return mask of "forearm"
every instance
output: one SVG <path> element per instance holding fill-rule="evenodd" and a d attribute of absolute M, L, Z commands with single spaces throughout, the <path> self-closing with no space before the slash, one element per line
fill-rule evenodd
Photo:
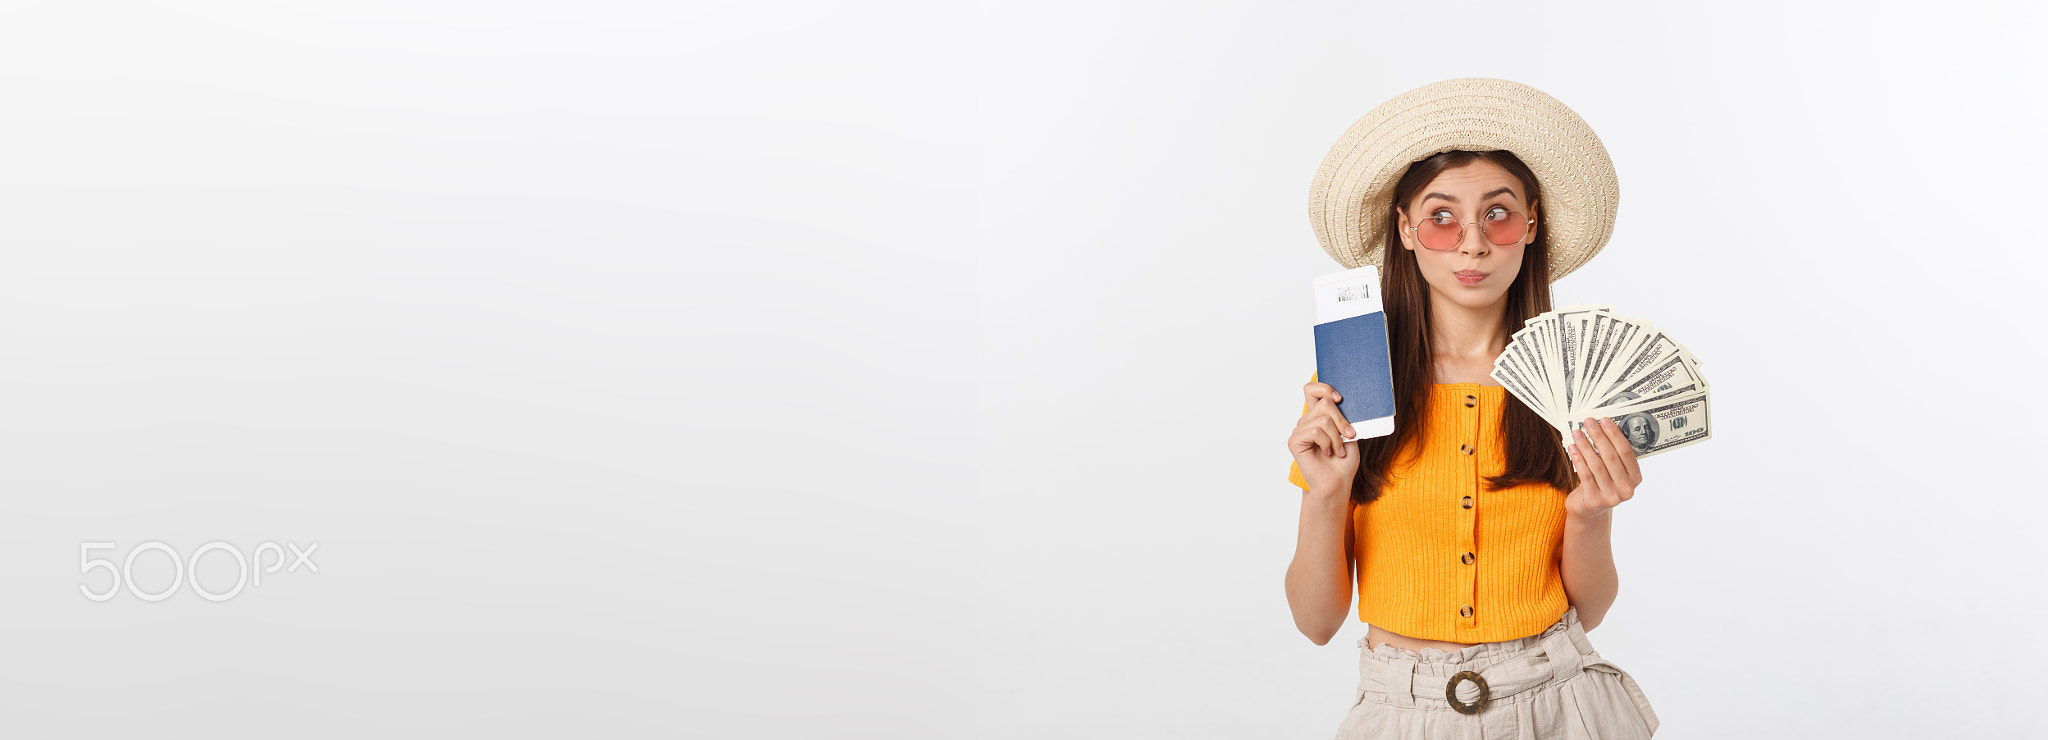
<path fill-rule="evenodd" d="M 1569 601 L 1577 610 L 1578 617 L 1584 629 L 1590 630 L 1598 625 L 1614 602 L 1618 592 L 1618 576 L 1612 555 L 1611 536 L 1612 509 L 1588 518 L 1568 514 L 1563 536 L 1561 560 L 1561 575 Z"/>
<path fill-rule="evenodd" d="M 1346 533 L 1350 524 L 1350 500 L 1347 492 L 1311 491 L 1303 495 L 1296 551 L 1287 571 L 1285 585 L 1288 602 L 1298 629 L 1317 645 L 1326 644 L 1341 627 L 1350 607 L 1352 580 L 1349 554 L 1346 550 Z"/>

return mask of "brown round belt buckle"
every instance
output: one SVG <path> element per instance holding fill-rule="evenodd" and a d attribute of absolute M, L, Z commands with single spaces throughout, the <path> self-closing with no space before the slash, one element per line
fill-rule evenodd
<path fill-rule="evenodd" d="M 1446 688 L 1446 697 L 1452 708 L 1462 714 L 1475 714 L 1487 706 L 1490 696 L 1490 691 L 1486 682 L 1479 673 L 1471 671 L 1462 671 L 1451 677 Z M 1461 702 L 1457 697 L 1457 687 L 1460 681 L 1472 681 L 1480 691 L 1480 696 L 1476 702 L 1469 704 Z"/>

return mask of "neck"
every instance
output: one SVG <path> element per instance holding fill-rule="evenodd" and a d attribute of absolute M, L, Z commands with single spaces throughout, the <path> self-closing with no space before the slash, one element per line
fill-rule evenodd
<path fill-rule="evenodd" d="M 1505 329 L 1505 296 L 1489 306 L 1475 308 L 1463 306 L 1453 302 L 1440 293 L 1433 297 L 1431 309 L 1432 319 L 1430 330 L 1431 349 L 1434 354 L 1459 360 L 1484 359 L 1490 361 L 1504 350 L 1507 341 Z"/>

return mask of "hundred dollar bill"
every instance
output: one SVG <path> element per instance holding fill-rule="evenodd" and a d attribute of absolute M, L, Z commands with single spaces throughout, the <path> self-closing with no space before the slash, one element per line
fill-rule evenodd
<path fill-rule="evenodd" d="M 1593 357 L 1598 345 L 1598 341 L 1604 326 L 1604 315 L 1597 312 L 1582 315 L 1576 319 L 1580 326 L 1582 334 L 1580 351 L 1576 360 L 1577 365 L 1573 395 L 1577 404 L 1581 406 L 1587 405 L 1587 386 Z"/>
<path fill-rule="evenodd" d="M 1678 345 L 1680 354 L 1684 357 L 1694 373 L 1700 380 L 1703 387 L 1708 384 L 1700 370 L 1701 361 L 1682 343 L 1673 342 Z"/>
<path fill-rule="evenodd" d="M 1609 392 L 1596 404 L 1595 408 L 1637 403 L 1672 394 L 1671 392 L 1684 387 L 1705 388 L 1704 384 L 1683 357 L 1674 356 L 1668 359 L 1664 364 Z"/>
<path fill-rule="evenodd" d="M 1636 342 L 1638 333 L 1644 325 L 1629 317 L 1611 316 L 1607 324 L 1607 330 L 1589 370 L 1586 391 L 1589 396 L 1595 396 L 1599 390 L 1599 379 L 1606 378 L 1614 360 Z"/>
<path fill-rule="evenodd" d="M 1491 377 L 1500 383 L 1506 390 L 1541 415 L 1549 414 L 1541 404 L 1540 398 L 1518 368 L 1514 367 L 1512 362 L 1497 362 Z M 1509 353 L 1503 353 L 1502 358 L 1512 357 Z"/>
<path fill-rule="evenodd" d="M 1604 324 L 1602 317 L 1611 315 L 1611 306 L 1600 304 L 1577 304 L 1557 312 L 1565 332 L 1574 338 L 1563 347 L 1565 353 L 1562 359 L 1567 372 L 1561 380 L 1565 397 L 1564 409 L 1578 408 L 1585 405 L 1587 373 L 1590 365 L 1594 340 Z"/>
<path fill-rule="evenodd" d="M 1551 399 L 1550 408 L 1561 409 L 1563 401 L 1559 380 L 1561 371 L 1555 361 L 1558 355 L 1558 323 L 1553 312 L 1539 327 L 1539 331 L 1536 335 L 1539 341 L 1537 359 L 1542 366 L 1538 371 L 1544 375 L 1546 383 L 1545 390 Z"/>
<path fill-rule="evenodd" d="M 1537 392 L 1534 398 L 1523 400 L 1541 413 L 1548 414 L 1555 408 L 1545 365 L 1542 360 L 1541 328 L 1531 324 L 1512 336 L 1509 347 L 1513 355 L 1510 361 L 1517 365 L 1530 390 Z"/>
<path fill-rule="evenodd" d="M 1701 385 L 1689 384 L 1674 386 L 1666 382 L 1658 386 L 1646 396 L 1627 392 L 1620 393 L 1615 396 L 1612 403 L 1591 409 L 1579 414 L 1575 414 L 1571 418 L 1583 418 L 1587 416 L 1613 416 L 1616 409 L 1627 407 L 1640 407 L 1644 405 L 1684 397 L 1696 396 L 1706 391 Z"/>
<path fill-rule="evenodd" d="M 1632 322 L 1623 341 L 1611 349 L 1611 355 L 1601 362 L 1589 386 L 1589 395 L 1603 398 L 1642 348 L 1659 332 L 1646 322 Z"/>
<path fill-rule="evenodd" d="M 1598 329 L 1595 333 L 1588 359 L 1586 374 L 1582 380 L 1581 393 L 1595 403 L 1601 399 L 1593 395 L 1598 390 L 1595 386 L 1604 369 L 1618 349 L 1617 344 L 1623 337 L 1631 335 L 1625 331 L 1630 325 L 1629 319 L 1609 313 L 1598 315 Z"/>
<path fill-rule="evenodd" d="M 1555 319 L 1553 326 L 1556 332 L 1557 354 L 1554 359 L 1559 372 L 1554 379 L 1558 401 L 1557 409 L 1569 409 L 1576 399 L 1571 390 L 1580 374 L 1575 363 L 1583 348 L 1583 333 L 1577 316 L 1566 317 L 1561 312 Z"/>
<path fill-rule="evenodd" d="M 1638 459 L 1691 445 L 1711 438 L 1707 391 L 1702 390 L 1695 394 L 1687 394 L 1641 404 L 1632 404 L 1608 410 L 1603 416 L 1612 416 L 1634 450 Z M 1580 419 L 1567 421 L 1565 439 L 1576 439 L 1573 435 L 1581 426 Z M 1600 437 L 1589 434 L 1597 449 Z"/>
<path fill-rule="evenodd" d="M 1550 368 L 1547 362 L 1550 344 L 1551 311 L 1529 319 L 1523 328 L 1516 333 L 1511 341 L 1520 340 L 1525 346 L 1525 360 L 1532 363 L 1531 368 L 1537 376 L 1531 380 L 1539 380 L 1546 387 L 1538 389 L 1547 391 L 1550 383 Z"/>
<path fill-rule="evenodd" d="M 1681 346 L 1661 331 L 1651 328 L 1646 330 L 1645 339 L 1610 371 L 1610 376 L 1597 381 L 1602 390 L 1594 394 L 1604 396 L 1610 394 L 1621 386 L 1633 383 L 1674 357 L 1689 357 Z"/>

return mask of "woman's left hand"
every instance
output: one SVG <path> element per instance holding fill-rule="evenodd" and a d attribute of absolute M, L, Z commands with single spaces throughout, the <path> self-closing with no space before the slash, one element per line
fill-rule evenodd
<path fill-rule="evenodd" d="M 1597 419 L 1588 418 L 1582 422 L 1583 427 L 1574 433 L 1575 443 L 1570 445 L 1569 454 L 1580 480 L 1578 487 L 1567 495 L 1566 504 L 1568 516 L 1581 519 L 1604 516 L 1616 506 L 1632 497 L 1642 478 L 1635 451 L 1624 434 L 1611 418 Z"/>

